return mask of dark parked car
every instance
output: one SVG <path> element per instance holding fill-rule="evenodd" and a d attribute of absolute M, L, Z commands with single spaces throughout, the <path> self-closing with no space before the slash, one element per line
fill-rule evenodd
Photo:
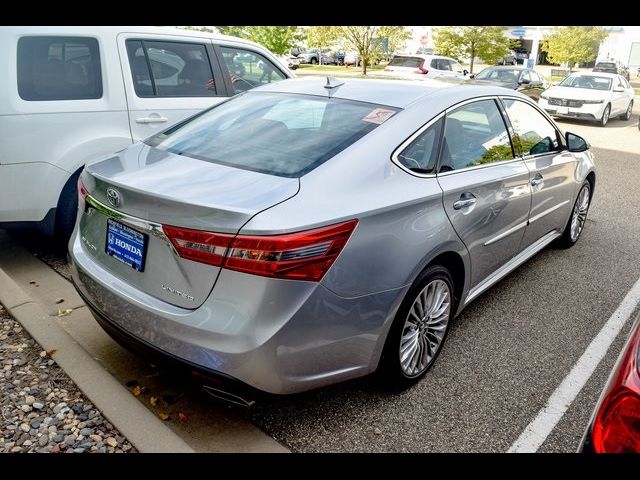
<path fill-rule="evenodd" d="M 626 67 L 616 62 L 610 61 L 605 62 L 598 62 L 593 69 L 593 72 L 604 72 L 609 73 L 618 74 L 622 76 L 628 80 L 630 79 L 629 71 Z"/>
<path fill-rule="evenodd" d="M 472 76 L 468 83 L 481 84 L 490 84 L 516 90 L 525 94 L 533 99 L 537 100 L 542 92 L 548 87 L 546 80 L 535 71 L 527 68 L 508 66 L 487 67 L 479 73 Z"/>
<path fill-rule="evenodd" d="M 579 450 L 583 452 L 594 453 L 640 453 L 640 317 L 639 317 L 619 358 L 595 410 L 590 423 L 583 437 Z"/>
<path fill-rule="evenodd" d="M 516 65 L 517 63 L 517 56 L 516 52 L 512 51 L 511 51 L 504 57 L 498 61 L 498 65 Z"/>

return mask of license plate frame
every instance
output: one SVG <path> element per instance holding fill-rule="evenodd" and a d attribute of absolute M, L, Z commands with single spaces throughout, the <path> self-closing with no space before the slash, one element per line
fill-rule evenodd
<path fill-rule="evenodd" d="M 148 240 L 148 235 L 147 235 L 117 221 L 109 218 L 107 221 L 107 226 L 105 238 L 105 253 L 111 257 L 130 267 L 134 270 L 140 272 L 144 271 L 147 252 Z"/>

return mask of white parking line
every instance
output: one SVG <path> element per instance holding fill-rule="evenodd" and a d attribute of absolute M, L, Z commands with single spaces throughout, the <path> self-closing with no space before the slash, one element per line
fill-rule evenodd
<path fill-rule="evenodd" d="M 591 376 L 625 323 L 632 314 L 640 302 L 640 279 L 638 279 L 621 303 L 602 328 L 575 364 L 570 372 L 552 394 L 544 406 L 509 449 L 508 452 L 515 453 L 536 452 L 546 439 L 563 416 Z"/>

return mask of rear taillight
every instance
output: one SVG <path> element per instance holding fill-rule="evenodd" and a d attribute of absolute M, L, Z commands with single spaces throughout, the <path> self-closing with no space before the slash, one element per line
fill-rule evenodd
<path fill-rule="evenodd" d="M 86 207 L 86 199 L 89 194 L 87 190 L 82 181 L 81 176 L 80 176 L 77 183 L 78 195 L 78 207 L 80 212 L 84 212 Z"/>
<path fill-rule="evenodd" d="M 617 365 L 616 371 L 612 377 L 596 414 L 592 429 L 592 441 L 594 451 L 598 453 L 640 453 L 640 372 L 639 368 L 640 340 L 640 325 L 638 325 Z"/>
<path fill-rule="evenodd" d="M 163 230 L 172 243 L 178 254 L 183 258 L 216 266 L 221 266 L 226 252 L 233 238 L 233 235 L 223 234 L 177 227 L 164 225 Z"/>
<path fill-rule="evenodd" d="M 357 219 L 343 223 L 301 232 L 280 235 L 258 236 L 242 235 L 234 236 L 167 226 L 162 227 L 181 257 L 251 274 L 277 278 L 319 281 L 331 266 L 347 242 L 357 224 Z"/>
<path fill-rule="evenodd" d="M 424 68 L 424 61 L 422 61 L 419 66 L 418 69 L 418 73 L 423 74 L 427 74 L 428 72 L 428 70 Z"/>

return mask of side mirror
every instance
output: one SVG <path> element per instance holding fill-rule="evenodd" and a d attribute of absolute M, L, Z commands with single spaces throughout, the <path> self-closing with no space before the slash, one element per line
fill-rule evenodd
<path fill-rule="evenodd" d="M 468 70 L 464 69 L 463 70 L 463 75 L 465 75 L 465 76 L 469 73 Z"/>
<path fill-rule="evenodd" d="M 474 74 L 470 74 L 469 77 L 470 79 L 474 79 L 476 75 Z"/>
<path fill-rule="evenodd" d="M 566 142 L 569 152 L 582 152 L 588 150 L 590 146 L 587 141 L 583 138 L 575 134 L 570 132 L 566 132 L 565 137 Z"/>

